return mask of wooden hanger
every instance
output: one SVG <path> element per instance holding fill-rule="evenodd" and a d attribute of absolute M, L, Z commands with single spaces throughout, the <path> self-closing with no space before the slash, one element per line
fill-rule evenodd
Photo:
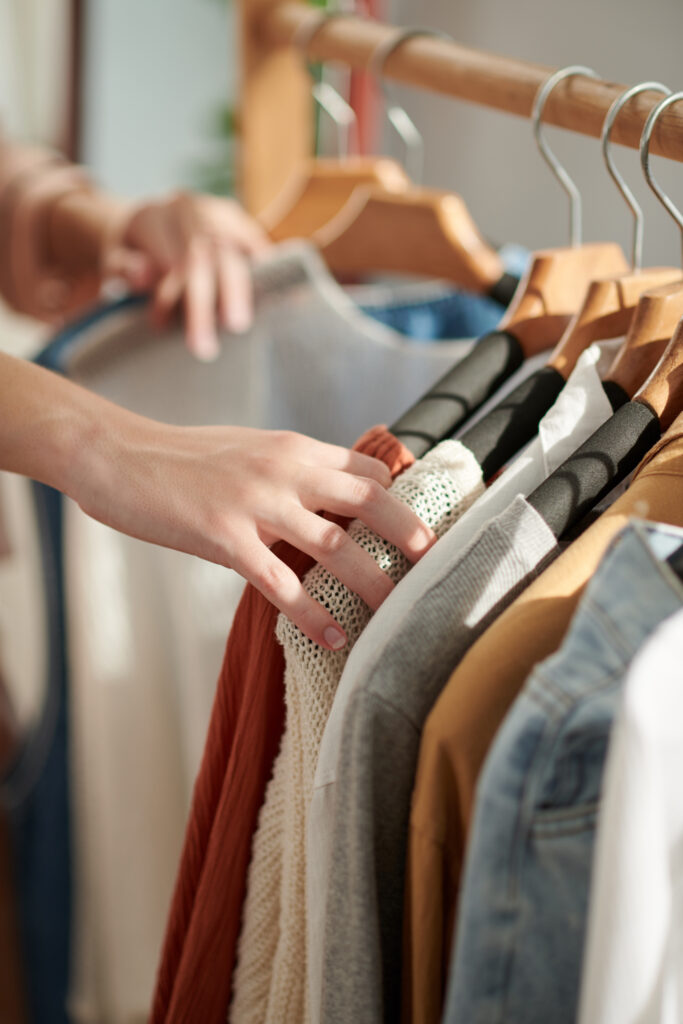
<path fill-rule="evenodd" d="M 521 344 L 526 356 L 534 355 L 558 343 L 574 318 L 589 288 L 598 278 L 622 274 L 628 271 L 628 263 L 620 246 L 615 243 L 589 243 L 581 245 L 540 251 L 535 253 L 527 272 L 521 281 L 513 300 L 501 321 L 500 328 L 514 335 Z"/>
<path fill-rule="evenodd" d="M 391 429 L 419 456 L 443 438 L 452 435 L 468 418 L 524 360 L 556 344 L 581 305 L 591 283 L 596 279 L 628 273 L 628 262 L 617 243 L 580 244 L 581 208 L 578 190 L 545 143 L 540 132 L 540 118 L 545 100 L 558 81 L 572 74 L 593 72 L 573 66 L 551 75 L 540 91 L 534 105 L 534 131 L 541 151 L 571 198 L 571 246 L 535 253 L 498 330 L 482 338 L 470 353 L 395 423 Z M 487 462 L 486 470 L 500 467 L 499 457 L 506 454 L 508 444 L 513 454 L 528 438 L 523 432 L 537 429 L 539 419 L 556 398 L 564 379 L 554 367 L 545 367 L 541 374 L 532 375 L 531 386 L 521 394 L 522 384 L 513 394 L 520 399 L 519 418 L 524 420 L 523 430 L 507 431 L 515 411 L 506 399 L 507 409 L 499 408 L 486 418 L 481 429 L 475 425 L 461 439 Z"/>
<path fill-rule="evenodd" d="M 420 183 L 423 160 L 423 139 L 407 111 L 384 96 L 384 110 L 388 123 L 402 139 L 405 149 L 406 170 L 395 161 L 385 157 L 347 157 L 349 128 L 356 125 L 355 112 L 328 82 L 320 82 L 313 86 L 313 95 L 336 123 L 338 130 L 338 150 L 347 154 L 345 159 L 309 160 L 259 219 L 274 241 L 295 237 L 310 237 L 338 214 L 358 188 L 374 186 L 380 193 L 389 194 L 408 191 L 412 181 Z M 398 30 L 376 48 L 372 55 L 369 68 L 383 88 L 384 67 L 388 58 L 406 41 L 416 36 L 445 36 L 441 32 L 430 29 L 411 28 Z M 296 35 L 295 43 L 305 48 L 320 28 L 332 19 L 347 16 L 345 11 L 314 12 Z"/>
<path fill-rule="evenodd" d="M 392 425 L 391 430 L 418 458 L 444 438 L 451 436 L 488 397 L 520 366 L 524 359 L 548 348 L 560 337 L 591 281 L 599 273 L 616 273 L 625 270 L 626 258 L 616 243 L 596 243 L 581 246 L 536 253 L 527 273 L 520 283 L 509 314 L 504 317 L 499 329 L 483 336 L 473 349 Z"/>
<path fill-rule="evenodd" d="M 638 303 L 631 327 L 610 368 L 607 378 L 620 386 L 629 396 L 633 396 L 648 376 L 666 348 L 683 315 L 683 283 L 679 272 L 679 280 L 644 294 Z"/>
<path fill-rule="evenodd" d="M 336 126 L 338 158 L 307 159 L 287 183 L 282 191 L 259 216 L 261 224 L 275 242 L 291 238 L 309 238 L 316 230 L 329 221 L 341 210 L 357 187 L 372 185 L 390 193 L 403 191 L 410 186 L 410 177 L 395 160 L 381 157 L 349 156 L 349 146 L 352 130 L 357 126 L 355 110 L 325 78 L 312 84 L 312 97 L 329 116 Z M 303 53 L 320 29 L 332 20 L 347 17 L 346 11 L 311 10 L 294 35 L 294 43 Z"/>
<path fill-rule="evenodd" d="M 682 319 L 652 372 L 636 393 L 633 399 L 649 406 L 658 418 L 663 433 L 683 410 L 683 321 Z"/>
<path fill-rule="evenodd" d="M 683 314 L 683 279 L 678 282 L 658 289 L 644 296 L 639 305 L 632 328 L 610 371 L 609 377 L 621 386 L 628 394 L 633 395 L 651 372 L 655 363 L 662 355 L 672 334 L 678 335 L 679 322 Z M 675 222 L 683 241 L 683 216 L 652 175 L 649 159 L 650 140 L 657 120 L 666 109 L 683 98 L 683 91 L 672 95 L 666 87 L 660 87 L 669 94 L 659 104 L 652 109 L 644 125 L 640 142 L 640 162 L 647 183 Z"/>
<path fill-rule="evenodd" d="M 680 321 L 652 372 L 630 401 L 623 405 L 571 456 L 528 497 L 528 501 L 540 514 L 558 539 L 583 519 L 587 512 L 633 471 L 641 460 L 683 409 L 683 321 Z"/>
<path fill-rule="evenodd" d="M 571 320 L 545 367 L 537 369 L 473 426 L 460 435 L 460 441 L 474 453 L 486 481 L 496 474 L 534 435 L 542 418 L 557 398 L 582 352 L 593 341 L 624 334 L 629 330 L 640 298 L 656 286 L 681 280 L 681 271 L 674 268 L 653 268 L 642 270 L 643 215 L 640 207 L 613 162 L 609 148 L 611 130 L 619 110 L 636 94 L 654 89 L 668 93 L 667 87 L 647 82 L 626 91 L 613 103 L 605 119 L 601 136 L 603 154 L 607 168 L 634 217 L 632 271 L 592 281 L 579 310 Z M 618 409 L 632 393 L 605 381 L 604 389 L 614 409 Z M 516 315 L 523 316 L 521 300 Z M 527 301 L 533 310 L 533 304 L 527 292 Z M 511 311 L 510 320 L 514 320 L 515 312 Z"/>
<path fill-rule="evenodd" d="M 390 158 L 350 157 L 344 160 L 330 159 L 309 159 L 278 197 L 260 214 L 258 219 L 273 241 L 281 241 L 291 238 L 308 238 L 337 215 L 357 189 L 363 186 L 375 186 L 387 193 L 405 192 L 410 186 L 410 179 L 398 163 Z"/>
<path fill-rule="evenodd" d="M 611 151 L 611 135 L 614 124 L 622 109 L 636 96 L 646 92 L 662 92 L 669 96 L 670 90 L 660 82 L 645 82 L 626 90 L 613 102 L 605 118 L 601 133 L 601 149 L 607 170 L 634 217 L 634 227 L 632 251 L 632 270 L 614 277 L 597 279 L 591 282 L 580 309 L 572 319 L 558 343 L 548 364 L 567 379 L 584 349 L 594 341 L 626 334 L 630 328 L 640 298 L 648 291 L 670 283 L 680 277 L 680 272 L 673 268 L 642 268 L 643 214 L 638 202 L 614 162 Z M 569 75 L 580 73 L 593 74 L 590 69 L 574 67 L 558 72 L 548 81 L 537 97 L 534 113 L 534 125 L 537 140 L 542 153 L 569 194 L 572 201 L 572 227 L 574 234 L 580 218 L 579 193 L 547 146 L 540 130 L 543 105 L 557 83 Z"/>
<path fill-rule="evenodd" d="M 499 255 L 482 237 L 462 199 L 452 193 L 417 187 L 392 195 L 385 190 L 370 188 L 357 190 L 335 219 L 316 233 L 314 237 L 330 269 L 341 275 L 377 271 L 407 273 L 446 279 L 476 292 L 489 292 L 503 275 L 504 269 Z M 416 127 L 403 109 L 389 103 L 386 97 L 385 109 L 389 122 L 403 138 L 407 156 L 420 154 L 415 169 L 415 181 L 420 180 L 422 161 L 422 141 Z M 433 30 L 400 29 L 376 49 L 371 58 L 371 68 L 381 83 L 386 60 L 411 37 L 435 34 Z"/>
<path fill-rule="evenodd" d="M 533 354 L 552 343 L 565 342 L 561 352 L 556 351 L 551 363 L 556 369 L 568 371 L 570 361 L 586 334 L 586 325 L 608 309 L 606 290 L 595 287 L 589 295 L 588 288 L 596 279 L 627 273 L 628 267 L 621 251 L 614 246 L 600 247 L 581 246 L 581 197 L 574 183 L 552 152 L 542 132 L 542 115 L 545 104 L 556 85 L 563 80 L 576 75 L 599 78 L 591 68 L 575 65 L 557 71 L 548 78 L 536 95 L 532 115 L 534 135 L 541 154 L 570 198 L 571 249 L 538 254 L 519 290 L 518 295 L 501 323 L 501 328 L 512 332 L 525 347 L 528 354 Z M 576 289 L 581 289 L 581 295 L 576 299 Z"/>
<path fill-rule="evenodd" d="M 475 292 L 488 292 L 502 277 L 504 269 L 500 256 L 482 237 L 460 196 L 444 191 L 413 188 L 406 192 L 390 194 L 371 188 L 357 189 L 337 217 L 313 235 L 331 271 L 342 275 L 377 271 L 396 272 L 446 279 Z"/>
<path fill-rule="evenodd" d="M 528 497 L 529 502 L 542 516 L 556 537 L 560 538 L 615 486 L 625 479 L 683 408 L 683 282 L 679 281 L 647 293 L 639 302 L 632 327 L 605 384 L 616 383 L 634 399 L 624 404 L 567 460 Z M 683 233 L 683 217 L 652 177 L 649 166 L 649 141 L 656 121 L 663 111 L 683 97 L 683 92 L 664 98 L 650 113 L 643 129 L 640 146 L 641 163 L 647 181 Z M 643 384 L 644 368 L 651 369 L 652 363 L 659 356 L 656 365 Z"/>
<path fill-rule="evenodd" d="M 560 394 L 570 371 L 569 360 L 559 366 L 551 359 L 550 363 L 535 370 L 509 392 L 479 421 L 459 435 L 459 439 L 474 455 L 482 469 L 484 480 L 488 482 L 537 433 L 540 422 Z M 527 287 L 517 308 L 517 314 L 523 317 L 517 325 L 514 312 L 503 320 L 503 324 L 521 342 L 526 354 L 547 349 L 552 331 L 566 321 L 548 303 L 537 318 L 527 319 L 523 310 L 524 305 L 533 308 L 539 300 L 539 293 Z M 580 333 L 576 328 L 577 318 L 571 320 L 572 343 L 576 358 L 589 339 L 593 341 L 596 332 L 604 338 L 598 327 L 605 311 L 605 298 L 612 294 L 612 289 L 599 287 L 597 282 L 591 281 L 581 310 L 586 326 Z M 543 260 L 538 257 L 536 273 L 541 276 L 546 296 L 555 297 L 548 285 L 551 276 L 552 258 L 546 261 L 546 275 L 543 280 Z M 599 259 L 613 260 L 622 268 L 625 261 L 620 249 L 599 254 Z M 565 296 L 568 279 L 566 275 L 559 279 Z M 576 254 L 582 250 L 568 250 Z M 576 276 L 569 279 L 576 282 Z"/>
<path fill-rule="evenodd" d="M 567 380 L 582 352 L 593 342 L 613 338 L 628 334 L 635 317 L 639 302 L 646 292 L 663 285 L 668 285 L 681 278 L 681 270 L 669 267 L 658 267 L 635 271 L 607 279 L 593 281 L 589 287 L 580 311 L 574 316 L 552 354 L 548 363 Z"/>
<path fill-rule="evenodd" d="M 594 282 L 590 287 L 583 305 L 563 336 L 549 361 L 566 379 L 582 352 L 591 342 L 630 333 L 634 321 L 637 326 L 628 344 L 642 345 L 642 334 L 637 335 L 656 320 L 652 303 L 634 319 L 639 300 L 648 292 L 681 279 L 681 272 L 674 267 L 642 269 L 643 230 L 644 225 L 642 210 L 634 195 L 615 164 L 611 150 L 611 134 L 616 120 L 622 109 L 636 97 L 647 92 L 659 92 L 669 96 L 672 92 L 666 85 L 655 81 L 647 81 L 625 90 L 612 104 L 606 116 L 601 133 L 601 149 L 607 170 L 634 218 L 632 250 L 632 272 L 613 278 Z M 661 321 L 655 331 L 669 328 Z"/>

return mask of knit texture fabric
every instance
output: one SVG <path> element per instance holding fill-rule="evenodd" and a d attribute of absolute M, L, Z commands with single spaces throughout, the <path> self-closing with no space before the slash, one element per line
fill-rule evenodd
<path fill-rule="evenodd" d="M 235 615 L 217 687 L 202 763 L 198 774 L 159 967 L 150 1024 L 221 1024 L 226 1020 L 252 840 L 284 729 L 284 655 L 274 636 L 278 611 L 255 587 L 248 585 Z M 383 425 L 368 430 L 357 442 L 354 449 L 383 461 L 394 477 L 414 462 L 413 456 Z M 272 551 L 301 578 L 314 564 L 310 556 L 280 541 Z M 329 516 L 343 526 L 349 521 Z"/>
<path fill-rule="evenodd" d="M 283 616 L 279 616 L 276 633 L 285 651 L 286 729 L 261 813 L 254 841 L 234 983 L 234 997 L 229 1019 L 234 1024 L 302 1024 L 309 1019 L 306 974 L 306 825 L 320 743 L 336 689 L 351 648 L 370 619 L 372 610 L 357 596 L 318 564 L 303 578 L 307 591 L 329 609 L 347 634 L 349 643 L 340 651 L 326 651 L 315 644 Z M 470 452 L 458 441 L 444 441 L 396 480 L 390 491 L 413 510 L 439 535 L 445 533 L 483 491 L 481 469 Z M 410 569 L 408 558 L 356 519 L 349 528 L 349 536 L 369 553 L 395 583 Z"/>

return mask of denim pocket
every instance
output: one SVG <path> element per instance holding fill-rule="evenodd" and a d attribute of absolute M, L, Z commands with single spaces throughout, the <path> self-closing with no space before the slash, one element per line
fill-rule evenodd
<path fill-rule="evenodd" d="M 546 840 L 595 830 L 597 823 L 599 811 L 599 804 L 595 802 L 570 807 L 556 808 L 550 808 L 537 812 L 532 821 L 530 831 L 533 839 Z"/>
<path fill-rule="evenodd" d="M 569 730 L 564 733 L 560 742 L 556 744 L 546 772 L 539 782 L 538 797 L 536 801 L 536 813 L 540 815 L 549 814 L 582 806 L 598 804 L 602 777 L 609 739 L 609 731 L 601 729 L 598 723 L 591 723 L 590 732 L 586 727 L 580 731 Z"/>

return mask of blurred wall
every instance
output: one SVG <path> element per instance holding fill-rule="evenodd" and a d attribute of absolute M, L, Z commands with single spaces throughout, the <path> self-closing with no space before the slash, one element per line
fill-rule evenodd
<path fill-rule="evenodd" d="M 194 166 L 212 153 L 211 117 L 217 106 L 235 94 L 234 4 L 226 0 L 87 0 L 85 36 L 83 159 L 105 186 L 132 198 L 194 183 Z"/>
<path fill-rule="evenodd" d="M 679 45 L 683 35 L 683 2 L 677 0 L 537 0 L 389 0 L 389 19 L 397 24 L 439 27 L 464 44 L 552 66 L 587 63 L 607 79 L 630 85 L 649 78 L 662 81 L 674 90 L 683 89 L 683 64 Z M 392 94 L 403 101 L 426 138 L 426 183 L 455 189 L 463 195 L 482 230 L 493 239 L 518 241 L 533 246 L 565 244 L 568 228 L 567 200 L 534 147 L 529 121 L 392 85 Z M 551 128 L 547 137 L 583 191 L 585 236 L 589 240 L 612 238 L 630 245 L 630 217 L 602 165 L 599 143 Z M 645 207 L 645 258 L 651 262 L 680 262 L 680 234 L 644 184 L 636 153 L 616 146 L 616 159 Z M 653 166 L 660 182 L 683 208 L 683 165 L 655 158 Z"/>

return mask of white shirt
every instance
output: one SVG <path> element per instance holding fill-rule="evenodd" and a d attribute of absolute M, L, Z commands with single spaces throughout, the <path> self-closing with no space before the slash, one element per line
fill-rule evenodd
<path fill-rule="evenodd" d="M 613 410 L 601 384 L 601 377 L 609 367 L 621 340 L 593 344 L 583 353 L 556 401 L 540 423 L 537 436 L 450 530 L 395 588 L 371 620 L 351 652 L 337 690 L 320 749 L 308 822 L 306 865 L 315 866 L 306 872 L 309 996 L 313 1024 L 319 1021 L 323 965 L 322 957 L 330 842 L 334 811 L 336 774 L 344 717 L 352 693 L 364 684 L 367 669 L 379 644 L 386 644 L 388 638 L 437 580 L 450 572 L 466 547 L 482 527 L 507 508 L 517 495 L 527 496 L 613 414 Z"/>
<path fill-rule="evenodd" d="M 579 1016 L 579 1024 L 679 1024 L 683 1019 L 683 678 L 683 610 L 666 620 L 646 643 L 633 662 L 625 682 L 623 702 L 610 739 L 596 845 Z"/>

